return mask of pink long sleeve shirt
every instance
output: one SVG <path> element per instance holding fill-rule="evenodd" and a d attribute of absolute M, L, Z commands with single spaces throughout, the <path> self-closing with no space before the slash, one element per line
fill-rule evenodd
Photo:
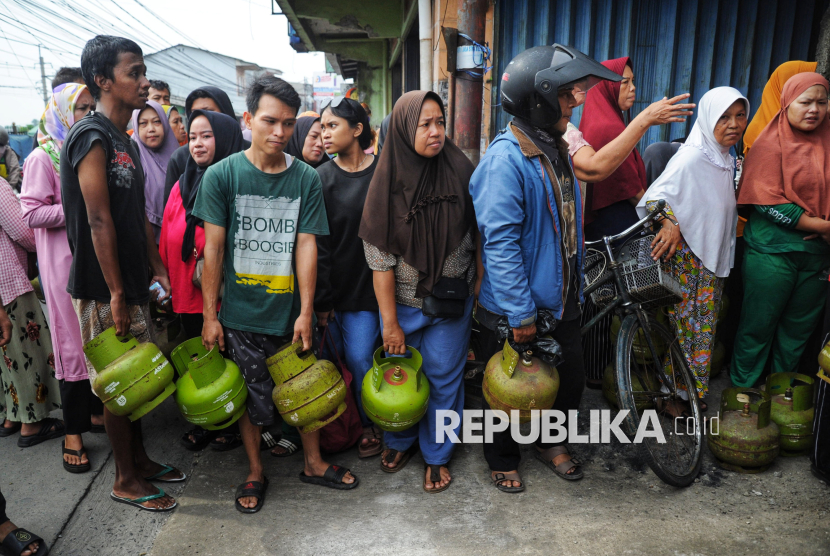
<path fill-rule="evenodd" d="M 70 382 L 89 379 L 83 355 L 80 328 L 67 287 L 72 259 L 67 238 L 63 208 L 61 202 L 60 178 L 53 168 L 50 157 L 43 149 L 38 148 L 31 153 L 24 164 L 24 179 L 22 184 L 20 201 L 23 221 L 34 230 L 34 237 L 37 247 L 39 271 L 49 314 L 49 325 L 55 357 L 56 378 Z"/>

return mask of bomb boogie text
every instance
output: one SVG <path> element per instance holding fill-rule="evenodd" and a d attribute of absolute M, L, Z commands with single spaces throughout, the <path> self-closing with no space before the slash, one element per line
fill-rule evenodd
<path fill-rule="evenodd" d="M 610 443 L 612 433 L 620 443 L 640 443 L 646 438 L 653 438 L 661 445 L 667 441 L 656 410 L 644 410 L 633 440 L 624 433 L 621 427 L 630 410 L 621 410 L 612 418 L 610 409 L 589 411 L 590 430 L 588 434 L 578 432 L 578 410 L 568 411 L 567 427 L 564 425 L 565 413 L 558 410 L 531 410 L 530 432 L 525 435 L 520 431 L 519 410 L 512 410 L 510 416 L 502 410 L 463 410 L 463 417 L 453 410 L 436 410 L 437 425 L 436 432 L 436 442 L 443 443 L 448 439 L 451 443 L 480 444 L 493 442 L 493 433 L 510 430 L 511 436 L 519 444 L 535 443 L 540 437 L 543 443 Z M 693 435 L 697 425 L 679 417 L 674 420 L 674 435 Z M 462 433 L 461 440 L 454 430 L 461 424 Z"/>
<path fill-rule="evenodd" d="M 239 224 L 239 231 L 253 231 L 277 234 L 293 234 L 296 230 L 296 222 L 292 219 L 268 218 L 245 216 L 241 216 Z M 234 243 L 234 247 L 242 251 L 284 253 L 293 254 L 294 241 L 268 241 L 252 239 L 236 238 Z"/>

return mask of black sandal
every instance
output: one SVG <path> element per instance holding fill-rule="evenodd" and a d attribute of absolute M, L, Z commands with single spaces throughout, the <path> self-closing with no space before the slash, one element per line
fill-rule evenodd
<path fill-rule="evenodd" d="M 557 475 L 562 478 L 569 481 L 574 481 L 582 479 L 584 475 L 581 469 L 582 463 L 577 459 L 571 455 L 570 459 L 559 464 L 555 465 L 552 460 L 557 457 L 564 454 L 570 455 L 568 449 L 564 446 L 556 446 L 547 449 L 541 452 L 537 450 L 536 457 Z M 568 473 L 571 469 L 575 469 L 572 473 Z"/>
<path fill-rule="evenodd" d="M 383 458 L 382 456 L 380 465 L 382 470 L 387 473 L 396 473 L 404 468 L 412 456 L 418 452 L 419 448 L 418 444 L 416 443 L 406 450 L 402 452 L 391 448 Z M 403 453 L 402 457 L 394 468 L 387 467 L 383 463 L 393 463 L 398 453 Z"/>
<path fill-rule="evenodd" d="M 249 514 L 256 513 L 261 510 L 264 503 L 266 493 L 269 483 L 267 477 L 263 476 L 263 482 L 253 481 L 249 481 L 239 485 L 236 492 L 235 507 L 239 512 Z M 250 508 L 245 508 L 240 504 L 239 499 L 243 497 L 252 497 L 258 498 L 257 506 Z"/>
<path fill-rule="evenodd" d="M 490 478 L 498 490 L 507 493 L 516 493 L 523 492 L 525 489 L 524 481 L 517 472 L 505 473 L 497 472 L 494 477 L 492 471 L 490 474 Z M 504 481 L 517 481 L 521 483 L 521 486 L 517 487 L 511 486 L 509 487 L 503 484 Z"/>
<path fill-rule="evenodd" d="M 62 442 L 62 455 L 72 455 L 82 459 L 84 455 L 87 455 L 87 464 L 71 464 L 64 459 L 63 460 L 63 466 L 69 473 L 83 473 L 89 471 L 91 468 L 91 462 L 89 458 L 85 447 L 80 450 L 74 450 L 66 448 L 64 439 Z"/>
<path fill-rule="evenodd" d="M 330 465 L 327 469 L 322 477 L 306 476 L 303 470 L 299 475 L 301 482 L 341 490 L 349 490 L 357 487 L 359 483 L 359 479 L 356 475 L 352 474 L 354 481 L 353 483 L 344 483 L 342 480 L 350 470 L 341 466 L 335 465 Z"/>
<path fill-rule="evenodd" d="M 180 444 L 186 449 L 193 452 L 201 451 L 209 445 L 219 434 L 217 431 L 209 431 L 201 427 L 197 427 L 184 433 L 180 440 Z M 190 436 L 193 436 L 194 440 L 190 440 Z"/>
<path fill-rule="evenodd" d="M 21 430 L 22 424 L 19 422 L 12 422 L 13 426 L 8 428 L 3 425 L 0 425 L 0 438 L 11 436 Z"/>
<path fill-rule="evenodd" d="M 34 446 L 48 440 L 59 438 L 65 435 L 65 427 L 64 423 L 57 419 L 53 418 L 46 418 L 41 421 L 41 428 L 35 435 L 27 436 L 21 435 L 17 442 L 18 447 L 25 448 Z"/>
<path fill-rule="evenodd" d="M 30 545 L 36 542 L 39 543 L 38 550 L 32 556 L 45 556 L 50 551 L 42 538 L 22 528 L 18 528 L 6 535 L 0 546 L 4 554 L 8 554 L 12 556 L 19 556 L 23 551 L 28 550 Z"/>
<path fill-rule="evenodd" d="M 441 480 L 440 467 L 446 467 L 449 471 L 448 464 L 440 465 L 425 464 L 425 469 L 430 469 L 430 476 L 429 481 L 433 483 L 440 482 Z M 444 487 L 428 489 L 426 487 L 426 481 L 424 482 L 423 489 L 428 493 L 436 493 L 444 491 L 451 485 L 453 479 L 451 478 L 450 480 Z"/>
<path fill-rule="evenodd" d="M 241 434 L 238 432 L 225 432 L 218 435 L 215 439 L 210 442 L 211 450 L 218 452 L 223 452 L 232 450 L 243 445 L 241 438 Z M 220 441 L 220 439 L 224 439 L 224 441 Z"/>

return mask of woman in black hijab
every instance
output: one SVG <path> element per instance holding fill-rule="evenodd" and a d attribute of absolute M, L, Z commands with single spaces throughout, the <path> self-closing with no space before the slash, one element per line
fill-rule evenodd
<path fill-rule="evenodd" d="M 294 131 L 284 151 L 286 153 L 316 168 L 328 161 L 329 157 L 326 153 L 323 147 L 322 134 L 322 130 L 320 122 L 320 117 L 308 116 L 298 117 L 296 122 Z"/>
<path fill-rule="evenodd" d="M 194 110 L 201 110 L 224 114 L 236 120 L 234 109 L 229 97 L 224 91 L 214 86 L 206 85 L 192 91 L 186 99 L 185 107 L 188 120 Z M 171 190 L 184 171 L 186 163 L 190 156 L 188 146 L 184 145 L 174 152 L 168 163 L 165 185 L 164 199 L 166 204 L 169 198 Z M 250 142 L 243 139 L 243 150 L 250 146 Z M 241 127 L 237 122 L 237 127 Z"/>
<path fill-rule="evenodd" d="M 474 210 L 468 187 L 474 168 L 463 152 L 446 137 L 444 108 L 440 98 L 433 92 L 413 91 L 403 95 L 394 106 L 386 140 L 367 194 L 359 234 L 363 240 L 368 265 L 373 271 L 374 290 L 380 308 L 384 350 L 393 355 L 404 355 L 410 346 L 419 351 L 423 359 L 423 371 L 430 383 L 430 395 L 426 414 L 417 425 L 403 431 L 383 433 L 386 446 L 381 463 L 384 472 L 398 472 L 420 446 L 427 468 L 422 488 L 430 494 L 446 490 L 452 479 L 448 466 L 453 450 L 453 442 L 436 440 L 436 430 L 441 420 L 438 410 L 462 411 L 464 399 L 463 372 L 468 350 L 476 276 L 476 227 Z"/>
<path fill-rule="evenodd" d="M 188 338 L 200 336 L 203 323 L 202 311 L 203 303 L 201 290 L 193 284 L 193 277 L 198 259 L 202 258 L 205 244 L 205 236 L 202 221 L 191 214 L 201 180 L 208 168 L 229 156 L 243 150 L 243 141 L 240 127 L 235 119 L 222 113 L 194 109 L 188 121 L 189 153 L 183 173 L 172 189 L 163 216 L 159 250 L 163 263 L 167 269 L 174 295 L 172 303 L 174 312 L 179 314 Z M 198 427 L 184 434 L 180 442 L 189 450 L 201 450 L 219 434 Z M 228 449 L 240 445 L 234 435 L 222 442 L 217 441 L 221 449 Z"/>

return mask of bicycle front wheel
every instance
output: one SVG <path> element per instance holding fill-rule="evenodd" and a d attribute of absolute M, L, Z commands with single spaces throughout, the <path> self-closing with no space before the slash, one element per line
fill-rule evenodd
<path fill-rule="evenodd" d="M 645 327 L 636 313 L 626 317 L 621 326 L 616 349 L 616 375 L 620 410 L 629 409 L 625 422 L 630 436 L 634 436 L 644 421 L 647 429 L 658 434 L 641 438 L 637 448 L 641 456 L 660 479 L 671 486 L 683 487 L 692 483 L 701 468 L 703 424 L 695 387 L 695 380 L 675 337 L 668 329 L 648 314 Z"/>

